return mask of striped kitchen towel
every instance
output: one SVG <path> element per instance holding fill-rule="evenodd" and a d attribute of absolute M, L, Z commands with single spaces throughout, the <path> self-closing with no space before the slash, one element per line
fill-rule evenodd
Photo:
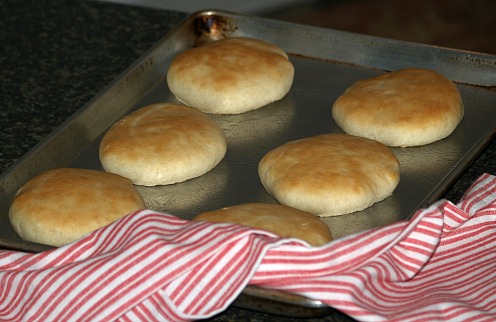
<path fill-rule="evenodd" d="M 177 321 L 207 318 L 225 310 L 248 284 L 282 290 L 320 300 L 358 320 L 371 321 L 495 321 L 496 314 L 496 177 L 486 174 L 476 181 L 457 205 L 442 200 L 419 212 L 410 220 L 352 235 L 315 248 L 295 239 L 281 239 L 270 233 L 234 225 L 184 221 L 173 216 L 148 210 L 136 212 L 67 246 L 37 254 L 9 251 L 0 251 L 0 321 Z"/>

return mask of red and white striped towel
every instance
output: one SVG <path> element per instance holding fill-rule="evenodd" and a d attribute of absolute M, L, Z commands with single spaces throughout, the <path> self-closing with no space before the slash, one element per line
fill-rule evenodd
<path fill-rule="evenodd" d="M 185 221 L 169 215 L 146 210 L 134 213 L 67 246 L 37 254 L 8 251 L 0 251 L 0 321 L 113 321 L 193 320 L 212 316 L 226 309 L 248 283 L 300 294 L 320 300 L 358 320 L 437 321 L 488 321 L 496 319 L 496 177 L 484 174 L 475 182 L 458 205 L 443 200 L 418 213 L 410 220 L 343 238 L 318 248 L 312 248 L 297 240 L 280 239 L 269 233 L 229 224 L 213 224 Z"/>

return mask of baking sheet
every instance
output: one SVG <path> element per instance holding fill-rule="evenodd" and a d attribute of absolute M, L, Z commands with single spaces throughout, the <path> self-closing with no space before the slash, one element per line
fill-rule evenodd
<path fill-rule="evenodd" d="M 295 79 L 290 93 L 283 99 L 260 109 L 239 115 L 211 115 L 224 128 L 228 141 L 228 151 L 223 161 L 214 169 L 203 176 L 170 186 L 152 187 L 138 187 L 149 208 L 189 219 L 199 212 L 247 202 L 276 202 L 264 189 L 259 180 L 257 172 L 258 162 L 266 152 L 290 140 L 331 132 L 341 132 L 332 119 L 331 112 L 332 103 L 344 90 L 358 80 L 378 75 L 387 71 L 408 67 L 418 67 L 436 70 L 457 83 L 465 108 L 465 115 L 458 128 L 447 138 L 426 146 L 392 149 L 401 162 L 402 174 L 400 183 L 392 196 L 363 211 L 342 216 L 324 218 L 335 238 L 406 219 L 415 211 L 439 199 L 496 133 L 496 60 L 495 56 L 398 41 L 218 11 L 204 11 L 191 15 L 91 101 L 82 108 L 56 131 L 0 176 L 1 199 L 0 204 L 0 244 L 10 248 L 31 251 L 42 251 L 48 247 L 22 241 L 13 231 L 8 220 L 8 209 L 17 189 L 31 177 L 48 169 L 68 166 L 102 170 L 98 157 L 98 144 L 105 130 L 121 117 L 138 108 L 155 102 L 176 102 L 165 81 L 168 65 L 177 53 L 208 40 L 234 36 L 255 37 L 275 44 L 287 51 L 295 68 Z M 329 308 L 319 302 L 271 290 L 248 287 L 235 304 L 258 310 L 294 316 L 313 316 L 327 313 Z"/>

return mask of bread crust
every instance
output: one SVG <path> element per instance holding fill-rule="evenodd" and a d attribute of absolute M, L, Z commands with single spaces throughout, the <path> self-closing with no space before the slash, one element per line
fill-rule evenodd
<path fill-rule="evenodd" d="M 314 246 L 320 246 L 331 241 L 332 237 L 329 227 L 316 216 L 310 213 L 293 208 L 288 206 L 276 204 L 254 203 L 245 203 L 219 209 L 202 213 L 196 216 L 194 220 L 214 222 L 225 222 L 237 224 L 264 230 L 271 232 L 283 238 L 295 238 L 303 240 Z"/>
<path fill-rule="evenodd" d="M 19 189 L 9 209 L 9 218 L 14 230 L 21 238 L 30 241 L 53 246 L 60 246 L 70 243 L 99 228 L 109 224 L 129 213 L 145 208 L 145 204 L 142 198 L 130 180 L 117 175 L 101 171 L 72 168 L 57 168 L 43 173 L 31 179 Z"/>
<path fill-rule="evenodd" d="M 115 173 L 130 179 L 134 184 L 147 186 L 164 185 L 180 182 L 203 175 L 215 167 L 223 158 L 227 150 L 227 142 L 222 128 L 207 115 L 193 108 L 176 104 L 160 103 L 146 106 L 122 118 L 109 129 L 101 140 L 99 148 L 99 158 L 104 169 L 109 172 Z"/>
<path fill-rule="evenodd" d="M 283 50 L 272 44 L 252 38 L 235 37 L 210 42 L 198 47 L 192 48 L 181 53 L 175 57 L 167 72 L 167 82 L 170 90 L 179 101 L 207 113 L 220 114 L 237 114 L 256 109 L 283 98 L 289 91 L 293 82 L 294 68 L 287 55 Z"/>
<path fill-rule="evenodd" d="M 400 180 L 400 165 L 398 160 L 388 147 L 379 142 L 367 139 L 344 134 L 325 134 L 288 142 L 268 152 L 261 160 L 258 168 L 260 180 L 267 191 L 280 203 L 321 216 L 333 216 L 345 214 L 365 209 L 375 203 L 384 199 L 392 194 Z"/>
<path fill-rule="evenodd" d="M 437 72 L 430 70 L 415 68 L 409 68 L 387 73 L 368 79 L 360 80 L 347 89 L 334 103 L 332 107 L 332 115 L 338 126 L 346 133 L 379 141 L 389 146 L 399 146 L 403 147 L 425 145 L 447 137 L 453 132 L 463 118 L 464 111 L 461 96 L 455 84 Z"/>

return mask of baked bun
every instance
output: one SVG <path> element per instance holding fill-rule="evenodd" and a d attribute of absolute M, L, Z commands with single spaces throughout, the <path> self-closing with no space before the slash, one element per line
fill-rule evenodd
<path fill-rule="evenodd" d="M 147 186 L 164 185 L 180 182 L 203 175 L 215 167 L 224 158 L 227 148 L 227 142 L 222 128 L 207 115 L 193 108 L 181 105 L 163 103 L 146 106 L 124 117 L 114 124 L 102 138 L 99 149 L 99 155 L 102 166 L 106 171 L 118 174 L 130 179 L 134 184 Z"/>
<path fill-rule="evenodd" d="M 454 83 L 437 72 L 425 69 L 411 68 L 388 73 L 375 77 L 359 81 L 346 90 L 334 103 L 332 109 L 332 115 L 338 126 L 346 133 L 379 141 L 389 146 L 399 146 L 403 147 L 425 145 L 449 136 L 459 124 L 463 116 L 463 107 L 460 93 Z"/>
<path fill-rule="evenodd" d="M 335 216 L 362 210 L 392 194 L 399 182 L 400 176 L 400 163 L 388 147 L 379 142 L 363 138 L 342 134 L 325 134 L 286 143 L 267 153 L 261 160 L 258 168 L 260 180 L 268 192 L 280 203 L 321 216 Z"/>
<path fill-rule="evenodd" d="M 294 74 L 294 68 L 287 55 L 283 50 L 276 46 L 260 40 L 245 38 L 227 38 L 206 43 L 201 46 L 186 50 L 175 57 L 167 72 L 167 83 L 172 94 L 181 102 L 207 113 L 220 114 L 238 114 L 259 108 L 284 97 L 289 91 L 292 85 Z"/>
<path fill-rule="evenodd" d="M 47 171 L 31 179 L 19 189 L 9 209 L 9 218 L 15 232 L 24 240 L 58 247 L 70 243 L 99 228 L 109 224 L 129 213 L 145 208 L 144 201 L 130 180 L 117 175 L 100 171 L 72 168 L 60 168 Z"/>
<path fill-rule="evenodd" d="M 246 203 L 202 213 L 196 216 L 194 220 L 214 222 L 226 222 L 250 227 L 265 230 L 284 238 L 295 238 L 303 240 L 313 246 L 319 246 L 332 241 L 332 236 L 329 227 L 313 214 L 283 205 L 259 203 Z"/>

